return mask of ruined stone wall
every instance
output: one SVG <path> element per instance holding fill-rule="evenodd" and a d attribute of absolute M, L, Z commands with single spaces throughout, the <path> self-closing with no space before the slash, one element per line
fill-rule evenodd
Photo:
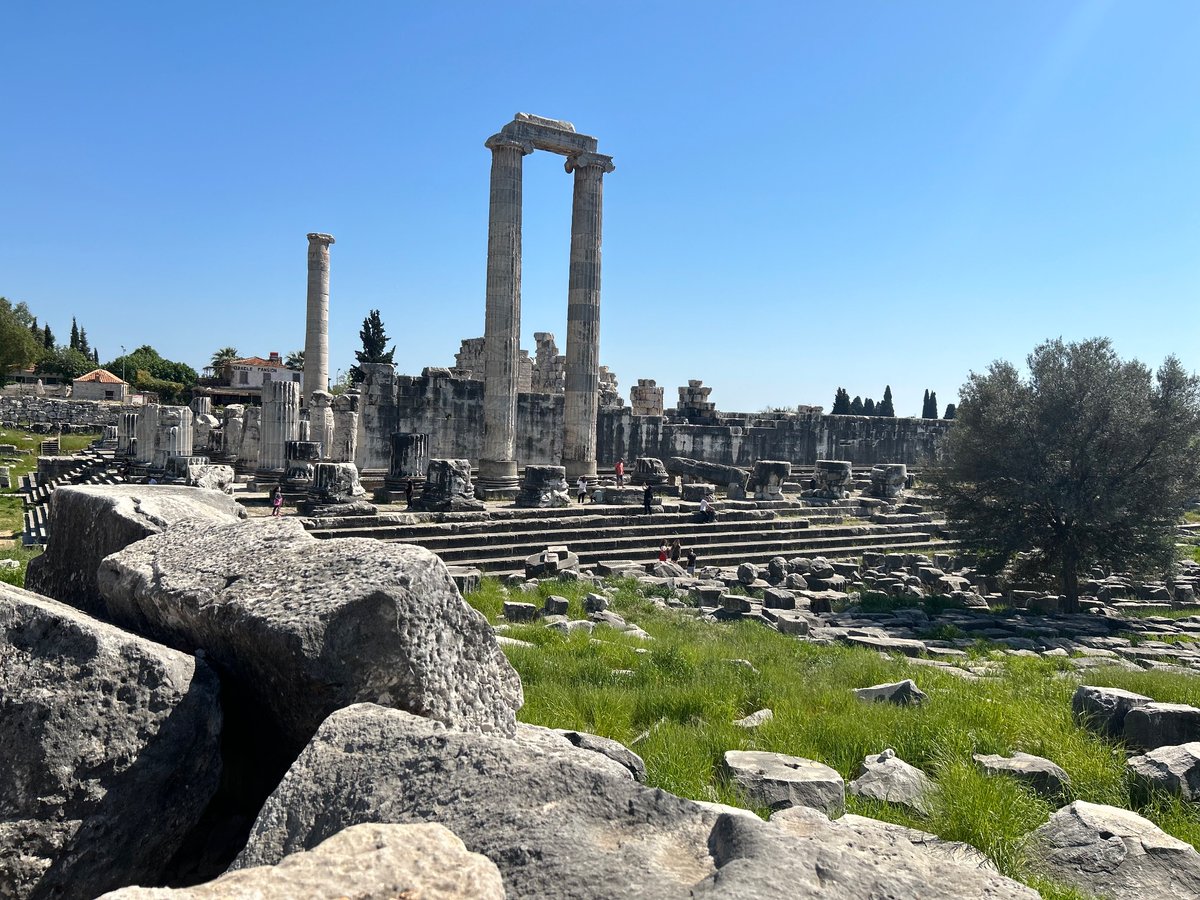
<path fill-rule="evenodd" d="M 121 404 L 89 400 L 58 399 L 41 397 L 17 396 L 0 396 L 0 421 L 11 421 L 22 425 L 30 423 L 68 424 L 73 426 L 88 425 L 115 425 L 123 408 Z"/>
<path fill-rule="evenodd" d="M 937 420 L 822 415 L 818 412 L 776 416 L 734 415 L 721 417 L 719 424 L 690 424 L 657 416 L 636 416 L 629 407 L 599 409 L 597 425 L 597 459 L 603 471 L 620 458 L 683 456 L 720 464 L 749 467 L 758 459 L 785 460 L 808 467 L 818 459 L 842 459 L 863 466 L 885 463 L 925 464 L 951 423 Z M 429 434 L 428 457 L 480 460 L 483 434 L 483 381 L 460 377 L 447 368 L 428 368 L 419 376 L 396 375 L 392 366 L 372 367 L 363 390 L 356 461 L 361 470 L 388 470 L 392 432 L 413 432 Z M 559 465 L 562 457 L 564 395 L 523 392 L 518 395 L 516 453 L 519 464 Z"/>

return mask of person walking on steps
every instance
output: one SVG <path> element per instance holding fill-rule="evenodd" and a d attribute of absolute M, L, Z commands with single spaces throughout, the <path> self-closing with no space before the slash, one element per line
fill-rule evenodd
<path fill-rule="evenodd" d="M 643 494 L 643 500 L 645 512 L 648 515 L 652 513 L 653 495 L 653 488 L 651 484 L 646 484 Z"/>
<path fill-rule="evenodd" d="M 619 458 L 614 468 L 615 472 L 617 486 L 623 486 L 624 476 L 624 465 L 623 458 Z"/>
<path fill-rule="evenodd" d="M 689 548 L 687 555 L 687 569 L 688 575 L 694 575 L 697 555 L 694 548 Z"/>
<path fill-rule="evenodd" d="M 271 498 L 272 510 L 272 517 L 281 517 L 281 510 L 283 502 L 283 496 L 280 488 L 277 486 L 274 490 Z"/>
<path fill-rule="evenodd" d="M 587 482 L 585 477 L 582 475 L 578 478 L 577 486 L 578 504 L 584 504 L 587 494 Z"/>

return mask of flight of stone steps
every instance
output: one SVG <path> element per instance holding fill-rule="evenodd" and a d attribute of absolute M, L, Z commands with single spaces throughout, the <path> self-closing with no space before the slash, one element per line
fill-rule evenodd
<path fill-rule="evenodd" d="M 856 558 L 866 551 L 905 553 L 943 552 L 956 544 L 941 537 L 941 528 L 928 513 L 895 517 L 906 521 L 880 524 L 856 516 L 864 511 L 854 504 L 799 508 L 790 504 L 769 504 L 780 508 L 759 510 L 753 502 L 724 504 L 715 522 L 698 522 L 695 503 L 666 503 L 663 512 L 647 516 L 634 507 L 586 505 L 555 509 L 494 509 L 487 513 L 389 514 L 383 506 L 380 515 L 308 521 L 311 533 L 317 538 L 359 537 L 418 544 L 438 554 L 449 565 L 472 566 L 491 573 L 523 572 L 525 558 L 550 546 L 566 545 L 586 567 L 604 561 L 629 560 L 641 563 L 655 560 L 660 542 L 679 539 L 684 549 L 696 548 L 698 565 L 731 565 L 746 561 L 764 564 L 772 557 L 823 556 L 830 558 Z"/>
<path fill-rule="evenodd" d="M 121 481 L 114 451 L 110 449 L 88 449 L 73 455 L 79 461 L 70 469 L 49 480 L 43 480 L 35 471 L 20 477 L 18 494 L 22 497 L 24 512 L 24 528 L 21 542 L 26 546 L 46 544 L 48 537 L 50 496 L 55 488 L 65 485 L 92 484 L 114 484 Z"/>

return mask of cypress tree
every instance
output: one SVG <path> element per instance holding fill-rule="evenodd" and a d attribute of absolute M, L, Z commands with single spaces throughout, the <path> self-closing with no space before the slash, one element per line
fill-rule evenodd
<path fill-rule="evenodd" d="M 846 415 L 850 414 L 850 406 L 851 408 L 850 398 L 845 388 L 839 386 L 836 391 L 831 415 Z"/>
<path fill-rule="evenodd" d="M 850 415 L 864 415 L 864 405 L 860 396 L 856 395 L 853 399 L 850 405 Z"/>
<path fill-rule="evenodd" d="M 880 416 L 889 417 L 895 417 L 892 394 L 890 385 L 887 385 L 882 400 L 877 407 L 876 414 Z"/>
<path fill-rule="evenodd" d="M 874 416 L 878 415 L 877 405 L 873 399 L 868 397 L 863 403 L 863 410 L 862 414 L 868 416 Z"/>
<path fill-rule="evenodd" d="M 47 322 L 43 329 L 42 336 L 43 347 L 48 350 L 53 350 L 55 343 L 54 336 Z"/>
<path fill-rule="evenodd" d="M 930 410 L 927 418 L 934 419 L 938 419 L 938 403 L 935 391 L 931 391 L 929 395 L 929 402 Z"/>
<path fill-rule="evenodd" d="M 72 323 L 71 327 L 69 348 L 75 350 L 79 349 L 79 329 L 75 317 L 72 317 Z"/>
<path fill-rule="evenodd" d="M 949 420 L 956 418 L 956 404 L 952 403 L 948 403 L 943 418 Z"/>

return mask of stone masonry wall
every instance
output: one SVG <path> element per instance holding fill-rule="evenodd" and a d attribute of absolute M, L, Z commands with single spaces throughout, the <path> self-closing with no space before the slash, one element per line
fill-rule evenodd
<path fill-rule="evenodd" d="M 22 425 L 29 423 L 42 423 L 80 425 L 115 425 L 123 408 L 121 404 L 109 402 L 22 396 L 0 396 L 0 421 L 12 421 Z"/>

